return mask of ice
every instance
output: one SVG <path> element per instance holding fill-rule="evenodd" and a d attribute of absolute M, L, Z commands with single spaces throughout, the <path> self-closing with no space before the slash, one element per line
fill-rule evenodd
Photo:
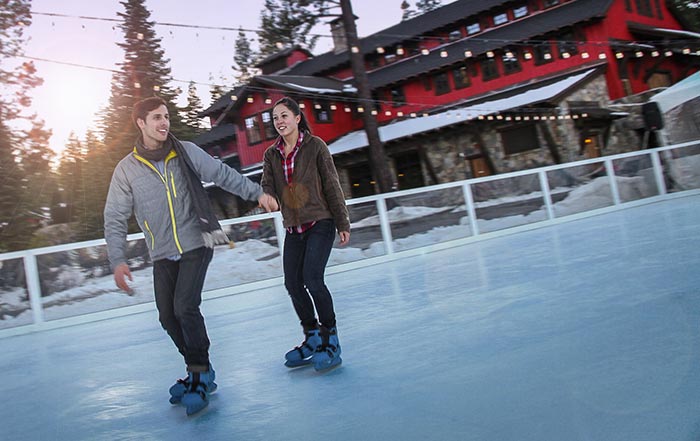
<path fill-rule="evenodd" d="M 203 414 L 187 418 L 182 407 L 168 404 L 168 388 L 185 370 L 179 355 L 159 324 L 154 310 L 107 320 L 0 339 L 0 370 L 3 374 L 5 400 L 0 417 L 0 438 L 10 440 L 236 440 L 330 439 L 335 440 L 462 440 L 497 441 L 626 440 L 645 441 L 697 439 L 700 422 L 700 332 L 700 275 L 700 195 L 693 194 L 484 240 L 328 275 L 327 282 L 334 295 L 344 364 L 323 376 L 310 369 L 289 370 L 283 366 L 283 353 L 301 340 L 301 332 L 282 284 L 203 302 L 219 389 Z M 250 242 L 260 255 L 275 250 Z M 232 273 L 248 271 L 245 266 L 227 268 Z"/>

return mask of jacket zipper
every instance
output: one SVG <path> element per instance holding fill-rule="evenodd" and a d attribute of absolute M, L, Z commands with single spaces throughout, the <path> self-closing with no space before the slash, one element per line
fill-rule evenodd
<path fill-rule="evenodd" d="M 182 254 L 183 252 L 177 233 L 177 228 L 174 210 L 173 199 L 167 177 L 167 166 L 170 159 L 176 157 L 176 153 L 172 150 L 165 159 L 164 170 L 165 174 L 161 174 L 155 166 L 149 161 L 137 154 L 134 147 L 134 156 L 140 161 L 150 168 L 159 176 L 165 187 L 166 194 L 173 232 L 173 237 L 179 253 Z"/>

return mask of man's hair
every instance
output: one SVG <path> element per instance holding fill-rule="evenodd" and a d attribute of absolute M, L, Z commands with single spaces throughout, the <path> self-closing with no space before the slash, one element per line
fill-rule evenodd
<path fill-rule="evenodd" d="M 132 110 L 132 121 L 138 129 L 137 119 L 142 119 L 145 121 L 147 114 L 152 111 L 164 104 L 167 108 L 167 104 L 165 100 L 159 97 L 154 96 L 152 97 L 146 98 L 139 101 L 135 104 Z"/>

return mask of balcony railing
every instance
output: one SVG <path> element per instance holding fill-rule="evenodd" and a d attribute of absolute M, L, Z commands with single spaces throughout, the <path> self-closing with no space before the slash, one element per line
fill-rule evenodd
<path fill-rule="evenodd" d="M 336 272 L 491 237 L 673 197 L 700 193 L 700 141 L 485 177 L 347 200 L 353 232 L 347 247 L 334 247 L 327 272 Z M 142 233 L 128 236 L 129 264 L 132 270 L 134 295 L 130 296 L 116 289 L 108 264 L 104 239 L 0 254 L 0 336 L 58 327 L 153 309 L 152 270 Z M 271 213 L 226 220 L 221 223 L 233 240 L 231 244 L 217 247 L 206 279 L 204 299 L 248 291 L 265 286 L 281 285 L 284 231 L 280 213 Z"/>

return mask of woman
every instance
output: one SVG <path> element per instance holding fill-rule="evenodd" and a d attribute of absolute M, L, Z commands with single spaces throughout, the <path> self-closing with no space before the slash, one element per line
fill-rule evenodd
<path fill-rule="evenodd" d="M 313 363 L 318 372 L 339 365 L 342 361 L 332 297 L 324 281 L 324 272 L 332 247 L 337 229 L 341 245 L 347 244 L 350 237 L 350 226 L 348 212 L 332 157 L 325 142 L 312 134 L 305 116 L 293 99 L 286 97 L 275 103 L 272 113 L 273 123 L 280 136 L 265 152 L 262 181 L 263 190 L 267 193 L 276 196 L 279 201 L 286 233 L 283 260 L 285 284 L 306 337 L 300 345 L 287 352 L 285 366 L 296 367 Z"/>

